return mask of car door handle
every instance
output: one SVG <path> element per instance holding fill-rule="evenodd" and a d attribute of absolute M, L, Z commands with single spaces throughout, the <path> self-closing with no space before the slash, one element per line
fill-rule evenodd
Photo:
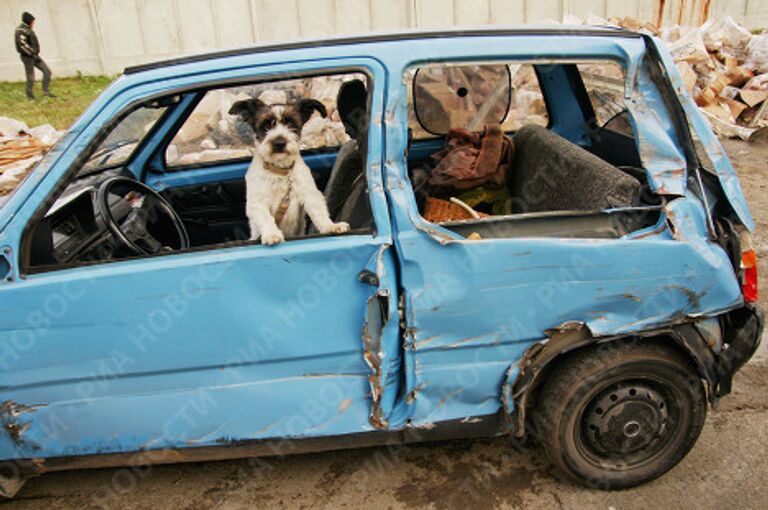
<path fill-rule="evenodd" d="M 360 282 L 371 286 L 378 287 L 380 283 L 378 275 L 372 271 L 368 269 L 363 269 L 358 275 L 358 279 Z"/>

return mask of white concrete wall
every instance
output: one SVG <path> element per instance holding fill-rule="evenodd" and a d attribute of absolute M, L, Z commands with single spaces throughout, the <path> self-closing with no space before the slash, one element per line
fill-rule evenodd
<path fill-rule="evenodd" d="M 768 27 L 768 0 L 322 0 L 0 0 L 0 32 L 3 42 L 0 48 L 0 80 L 19 80 L 23 78 L 23 70 L 13 44 L 13 31 L 25 9 L 37 16 L 36 31 L 41 43 L 43 56 L 56 75 L 93 74 L 117 74 L 129 65 L 195 52 L 247 45 L 256 42 L 417 27 L 525 23 L 562 18 L 565 13 L 582 17 L 591 13 L 607 18 L 613 16 L 629 16 L 644 20 L 655 20 L 661 15 L 664 24 L 698 24 L 706 8 L 714 16 L 731 15 L 751 28 Z"/>

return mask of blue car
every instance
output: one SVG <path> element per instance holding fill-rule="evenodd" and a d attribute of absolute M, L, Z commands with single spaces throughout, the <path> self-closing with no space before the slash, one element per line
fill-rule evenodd
<path fill-rule="evenodd" d="M 731 163 L 685 89 L 670 55 L 656 38 L 609 28 L 528 28 L 404 33 L 251 47 L 128 68 L 73 125 L 15 191 L 0 202 L 0 490 L 8 498 L 29 478 L 57 470 L 213 460 L 470 437 L 509 436 L 516 444 L 530 438 L 542 445 L 557 468 L 580 483 L 605 489 L 629 487 L 651 480 L 675 466 L 697 442 L 709 405 L 730 392 L 733 375 L 754 353 L 762 336 L 752 218 Z M 309 221 L 300 233 L 271 246 L 250 237 L 245 176 L 258 144 L 253 125 L 230 113 L 234 102 L 254 100 L 277 106 L 308 98 L 323 103 L 301 129 L 301 152 L 335 222 L 347 222 L 349 232 L 321 235 Z"/>

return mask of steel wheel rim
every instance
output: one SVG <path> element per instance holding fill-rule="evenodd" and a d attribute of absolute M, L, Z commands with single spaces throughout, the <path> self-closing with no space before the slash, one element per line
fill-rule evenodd
<path fill-rule="evenodd" d="M 591 464 L 602 469 L 624 470 L 641 467 L 655 460 L 666 452 L 680 434 L 681 411 L 673 390 L 667 383 L 648 378 L 637 378 L 610 382 L 590 393 L 581 409 L 575 433 L 576 447 Z"/>

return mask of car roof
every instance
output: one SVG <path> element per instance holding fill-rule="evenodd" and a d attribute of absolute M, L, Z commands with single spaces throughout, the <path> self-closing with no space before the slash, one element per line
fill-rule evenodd
<path fill-rule="evenodd" d="M 157 69 L 235 56 L 299 49 L 306 47 L 324 47 L 376 43 L 385 43 L 395 41 L 444 38 L 513 36 L 530 35 L 563 36 L 641 37 L 640 33 L 618 27 L 604 26 L 531 25 L 521 25 L 517 26 L 491 26 L 475 28 L 450 28 L 435 30 L 412 29 L 404 31 L 370 33 L 365 35 L 337 36 L 325 38 L 304 39 L 288 42 L 267 43 L 244 47 L 203 53 L 127 67 L 123 73 L 129 75 Z"/>

